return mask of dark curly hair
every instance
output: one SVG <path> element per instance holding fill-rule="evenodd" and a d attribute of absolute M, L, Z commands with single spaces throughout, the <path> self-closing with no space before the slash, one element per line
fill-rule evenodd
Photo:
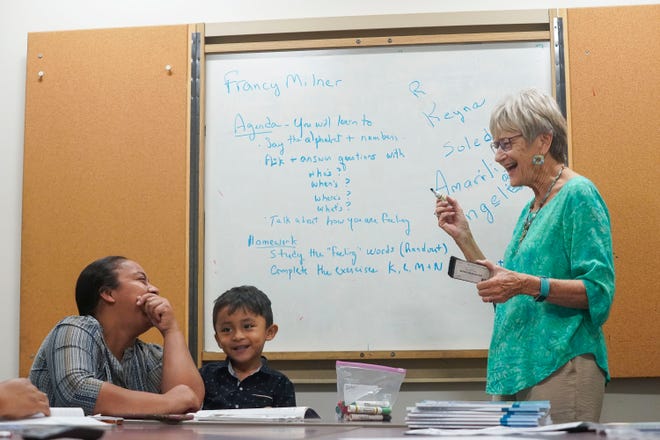
<path fill-rule="evenodd" d="M 94 315 L 101 293 L 108 290 L 117 288 L 119 284 L 117 278 L 117 269 L 120 264 L 128 259 L 122 256 L 107 256 L 91 263 L 83 269 L 79 276 L 76 284 L 75 295 L 79 315 Z"/>

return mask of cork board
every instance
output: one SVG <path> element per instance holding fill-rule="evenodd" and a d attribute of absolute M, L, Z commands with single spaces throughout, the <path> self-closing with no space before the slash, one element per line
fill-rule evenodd
<path fill-rule="evenodd" d="M 97 258 L 108 255 L 123 255 L 137 261 L 145 268 L 151 280 L 173 304 L 181 328 L 187 330 L 189 153 L 188 140 L 188 26 L 157 27 L 36 33 L 29 34 L 27 59 L 22 234 L 20 335 L 20 375 L 25 376 L 43 339 L 55 323 L 65 316 L 77 313 L 74 296 L 75 281 L 83 267 Z M 144 338 L 157 343 L 161 340 L 159 333 L 152 329 Z"/>
<path fill-rule="evenodd" d="M 655 286 L 660 259 L 660 236 L 659 232 L 660 200 L 655 191 L 660 185 L 658 138 L 660 134 L 660 109 L 657 102 L 660 97 L 660 42 L 658 31 L 660 20 L 660 5 L 626 7 L 571 9 L 567 10 L 567 24 L 570 76 L 572 143 L 572 167 L 595 182 L 609 207 L 612 221 L 616 275 L 616 289 L 614 305 L 605 329 L 609 352 L 612 377 L 660 377 L 660 354 L 658 338 L 660 331 L 660 297 Z"/>

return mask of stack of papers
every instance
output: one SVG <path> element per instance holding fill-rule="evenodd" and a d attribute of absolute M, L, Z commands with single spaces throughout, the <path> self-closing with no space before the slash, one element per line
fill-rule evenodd
<path fill-rule="evenodd" d="M 523 427 L 535 427 L 551 423 L 549 416 L 550 405 L 549 401 L 528 401 L 514 402 L 492 401 L 437 401 L 425 400 L 407 409 L 406 424 L 410 429 L 437 428 L 442 429 L 475 429 L 496 426 Z"/>

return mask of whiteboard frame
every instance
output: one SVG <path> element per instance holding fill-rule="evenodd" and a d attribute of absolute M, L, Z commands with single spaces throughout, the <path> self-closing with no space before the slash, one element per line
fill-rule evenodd
<path fill-rule="evenodd" d="M 385 15 L 342 17 L 205 24 L 198 27 L 204 36 L 202 53 L 201 128 L 200 139 L 204 146 L 205 55 L 209 54 L 307 50 L 314 49 L 380 47 L 407 45 L 539 41 L 555 44 L 552 28 L 558 10 L 520 10 L 514 11 L 467 12 L 427 14 Z M 424 370 L 411 381 L 424 382 L 484 381 L 487 350 L 471 350 L 340 351 L 278 352 L 263 353 L 276 368 L 285 369 L 296 383 L 334 382 L 334 360 L 385 361 L 409 368 L 417 366 Z M 197 267 L 198 288 L 197 333 L 197 358 L 199 363 L 225 359 L 224 353 L 204 351 L 204 272 L 203 263 Z M 200 219 L 198 232 L 199 254 L 198 261 L 204 262 L 204 205 L 200 202 Z M 449 373 L 441 368 L 425 368 L 428 360 L 455 360 L 459 368 L 450 369 Z M 200 201 L 204 201 L 204 160 L 203 153 L 200 157 Z M 554 94 L 556 68 L 555 51 L 551 50 L 551 82 Z M 310 370 L 323 370 L 325 374 L 309 374 Z M 298 374 L 303 369 L 307 374 Z"/>

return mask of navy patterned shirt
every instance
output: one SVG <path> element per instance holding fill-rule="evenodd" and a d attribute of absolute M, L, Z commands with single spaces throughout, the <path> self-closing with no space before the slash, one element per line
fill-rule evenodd
<path fill-rule="evenodd" d="M 283 374 L 268 367 L 266 358 L 262 357 L 262 365 L 260 369 L 241 381 L 235 376 L 228 360 L 210 363 L 203 365 L 200 371 L 206 389 L 203 410 L 220 409 L 279 407 L 289 407 L 296 406 L 294 386 L 290 380 Z"/>

